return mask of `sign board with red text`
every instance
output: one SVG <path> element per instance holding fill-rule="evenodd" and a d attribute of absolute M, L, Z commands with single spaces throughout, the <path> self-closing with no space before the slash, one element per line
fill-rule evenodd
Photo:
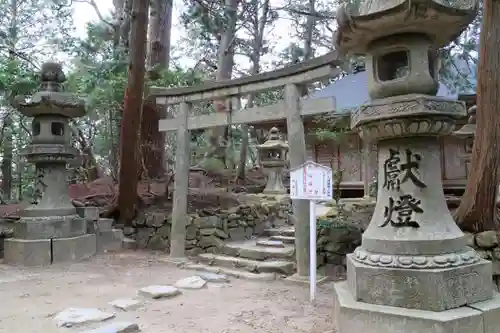
<path fill-rule="evenodd" d="M 316 200 L 332 200 L 333 194 L 332 169 L 317 163 L 309 161 L 290 171 L 290 199 Z"/>

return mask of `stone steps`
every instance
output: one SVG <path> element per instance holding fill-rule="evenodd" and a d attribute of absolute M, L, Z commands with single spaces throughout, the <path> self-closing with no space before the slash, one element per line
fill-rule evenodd
<path fill-rule="evenodd" d="M 293 261 L 279 260 L 261 261 L 216 254 L 205 253 L 197 256 L 197 260 L 201 263 L 213 266 L 224 267 L 238 269 L 253 273 L 275 273 L 287 275 L 293 274 L 294 270 L 294 265 Z"/>
<path fill-rule="evenodd" d="M 261 239 L 252 239 L 254 240 L 249 240 L 228 242 L 221 250 L 222 254 L 230 256 L 262 261 L 273 259 L 294 260 L 295 250 L 294 246 L 289 244 L 283 244 L 283 247 L 274 247 L 257 245 L 257 242 Z"/>
<path fill-rule="evenodd" d="M 187 269 L 206 272 L 218 274 L 222 274 L 233 277 L 251 280 L 269 281 L 276 280 L 276 273 L 254 273 L 243 270 L 224 267 L 213 266 L 197 263 L 199 264 L 186 264 L 181 267 Z"/>
<path fill-rule="evenodd" d="M 264 230 L 264 234 L 267 236 L 279 236 L 294 237 L 295 235 L 295 231 L 293 227 L 289 227 L 287 228 L 274 228 L 266 229 Z"/>
<path fill-rule="evenodd" d="M 280 241 L 285 244 L 295 244 L 295 237 L 291 236 L 286 236 L 278 235 L 276 236 L 271 236 L 270 235 L 269 240 L 274 241 Z"/>

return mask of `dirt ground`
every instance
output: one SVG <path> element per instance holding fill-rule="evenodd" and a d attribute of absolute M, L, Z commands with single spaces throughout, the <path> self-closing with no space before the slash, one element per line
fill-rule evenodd
<path fill-rule="evenodd" d="M 319 287 L 316 305 L 309 304 L 307 287 L 294 285 L 280 281 L 267 282 L 232 279 L 229 284 L 209 283 L 207 287 L 199 290 L 187 290 L 172 299 L 158 300 L 147 300 L 142 308 L 128 312 L 113 309 L 108 303 L 119 298 L 135 298 L 139 288 L 154 284 L 172 285 L 179 279 L 194 275 L 193 271 L 179 269 L 161 261 L 160 255 L 143 252 L 124 252 L 96 257 L 88 262 L 66 265 L 56 265 L 46 268 L 17 268 L 0 264 L 0 332 L 17 333 L 78 333 L 100 325 L 68 328 L 57 328 L 52 318 L 57 312 L 70 307 L 92 307 L 117 313 L 115 321 L 135 321 L 144 333 L 252 333 L 275 332 L 296 333 L 300 332 L 323 333 L 333 330 L 333 295 L 330 282 Z"/>

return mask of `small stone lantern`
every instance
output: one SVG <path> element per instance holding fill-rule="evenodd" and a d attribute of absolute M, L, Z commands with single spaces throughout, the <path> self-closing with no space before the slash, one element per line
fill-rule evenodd
<path fill-rule="evenodd" d="M 472 106 L 467 112 L 468 118 L 468 122 L 458 130 L 452 133 L 455 136 L 461 138 L 465 140 L 465 155 L 462 157 L 469 163 L 471 155 L 476 131 L 476 106 Z"/>
<path fill-rule="evenodd" d="M 78 155 L 78 151 L 71 145 L 71 131 L 69 123 L 72 118 L 81 117 L 86 114 L 85 101 L 70 93 L 63 92 L 62 84 L 66 80 L 61 65 L 56 63 L 44 63 L 41 72 L 41 84 L 39 89 L 32 97 L 16 96 L 15 106 L 23 115 L 33 118 L 31 142 L 22 153 L 28 162 L 35 164 L 36 173 L 35 178 L 36 202 L 19 213 L 21 219 L 15 224 L 14 237 L 5 241 L 4 255 L 6 262 L 27 265 L 42 265 L 65 261 L 71 261 L 90 257 L 96 253 L 96 234 L 87 234 L 87 221 L 79 216 L 69 197 L 66 165 Z"/>
<path fill-rule="evenodd" d="M 267 183 L 263 193 L 268 194 L 286 194 L 287 191 L 283 184 L 282 177 L 283 170 L 287 163 L 287 155 L 289 148 L 288 144 L 282 140 L 280 138 L 279 130 L 274 126 L 270 131 L 267 141 L 262 144 L 257 146 L 260 163 L 262 166 L 264 173 L 267 174 Z"/>
<path fill-rule="evenodd" d="M 500 297 L 493 292 L 491 263 L 481 258 L 467 243 L 467 239 L 456 224 L 447 207 L 442 187 L 440 143 L 438 137 L 451 134 L 456 121 L 466 115 L 465 102 L 437 97 L 438 81 L 437 50 L 456 38 L 474 20 L 478 7 L 478 0 L 451 1 L 437 0 L 362 0 L 358 12 L 339 11 L 337 17 L 339 26 L 336 41 L 338 52 L 366 55 L 370 102 L 361 106 L 351 117 L 351 127 L 358 129 L 363 140 L 377 142 L 378 166 L 378 190 L 376 206 L 370 223 L 362 235 L 362 244 L 351 254 L 347 255 L 347 281 L 335 283 L 337 332 L 393 333 L 400 332 L 445 332 L 478 333 L 490 332 L 496 329 L 500 312 Z M 474 318 L 480 318 L 474 325 Z"/>

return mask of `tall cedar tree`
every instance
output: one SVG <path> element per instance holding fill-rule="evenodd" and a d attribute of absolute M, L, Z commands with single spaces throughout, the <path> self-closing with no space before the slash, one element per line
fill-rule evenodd
<path fill-rule="evenodd" d="M 498 172 L 500 164 L 500 152 L 499 148 L 500 136 L 500 92 L 500 77 L 498 73 L 500 69 L 500 0 L 484 0 L 483 18 L 480 41 L 480 48 L 478 72 L 477 99 L 477 127 L 471 162 L 473 167 L 469 175 L 465 192 L 460 205 L 455 215 L 457 223 L 466 231 L 477 232 L 488 230 L 496 230 L 498 226 L 495 215 L 497 187 L 500 179 Z"/>
<path fill-rule="evenodd" d="M 137 202 L 137 189 L 139 173 L 138 149 L 139 141 L 138 139 L 141 120 L 141 111 L 143 102 L 147 35 L 148 19 L 148 1 L 140 0 L 134 0 L 132 7 L 130 39 L 130 53 L 128 71 L 128 82 L 125 94 L 123 115 L 121 123 L 120 168 L 119 175 L 119 184 L 118 207 L 120 215 L 120 221 L 126 225 L 130 225 L 135 214 L 135 210 Z"/>
<path fill-rule="evenodd" d="M 150 26 L 148 52 L 148 72 L 149 78 L 153 81 L 160 78 L 160 72 L 169 68 L 170 58 L 170 43 L 172 20 L 172 11 L 173 9 L 172 0 L 152 0 L 150 4 Z M 163 176 L 165 172 L 164 164 L 165 162 L 165 132 L 160 132 L 158 127 L 160 118 L 166 118 L 166 106 L 159 105 L 155 105 L 154 101 L 148 102 L 143 107 L 141 130 L 141 141 L 142 169 L 146 173 L 142 175 L 148 178 L 159 178 Z"/>

